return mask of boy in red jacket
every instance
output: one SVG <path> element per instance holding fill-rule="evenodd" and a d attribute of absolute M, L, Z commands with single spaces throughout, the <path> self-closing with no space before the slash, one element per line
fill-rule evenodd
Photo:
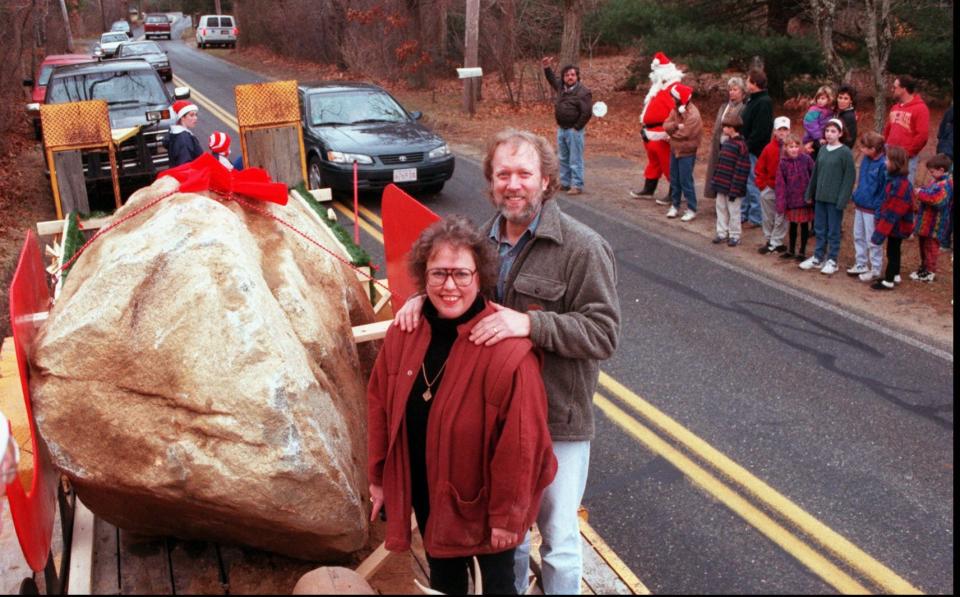
<path fill-rule="evenodd" d="M 776 176 L 780 158 L 780 151 L 784 140 L 790 133 L 790 119 L 784 116 L 774 118 L 774 136 L 761 152 L 755 168 L 755 180 L 757 188 L 760 189 L 760 200 L 762 216 L 762 229 L 765 241 L 758 249 L 759 254 L 767 254 L 775 252 L 783 252 L 786 248 L 783 242 L 786 231 L 786 224 L 783 214 L 778 213 L 776 209 L 776 197 L 775 188 Z"/>

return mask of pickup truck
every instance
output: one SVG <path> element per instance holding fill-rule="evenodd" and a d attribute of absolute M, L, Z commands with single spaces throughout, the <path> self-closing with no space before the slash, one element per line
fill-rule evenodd
<path fill-rule="evenodd" d="M 149 39 L 153 37 L 166 37 L 168 40 L 172 38 L 171 22 L 166 14 L 149 14 L 145 16 L 144 25 L 144 30 L 145 38 Z"/>

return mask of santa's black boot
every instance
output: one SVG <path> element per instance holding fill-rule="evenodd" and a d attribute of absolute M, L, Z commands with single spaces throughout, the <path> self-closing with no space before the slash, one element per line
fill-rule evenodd
<path fill-rule="evenodd" d="M 658 184 L 658 178 L 653 179 L 645 179 L 645 183 L 642 190 L 631 190 L 630 193 L 631 197 L 638 198 L 647 196 L 651 196 L 654 194 Z"/>

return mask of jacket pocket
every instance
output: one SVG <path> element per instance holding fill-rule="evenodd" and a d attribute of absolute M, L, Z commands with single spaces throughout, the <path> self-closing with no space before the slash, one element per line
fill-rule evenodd
<path fill-rule="evenodd" d="M 439 504 L 431 504 L 430 519 L 429 523 L 433 541 L 439 546 L 454 547 L 474 547 L 483 544 L 487 535 L 488 506 L 487 487 L 483 488 L 473 500 L 463 500 L 452 483 L 445 482 L 439 494 Z"/>
<path fill-rule="evenodd" d="M 515 290 L 522 295 L 525 303 L 538 303 L 543 306 L 559 303 L 565 294 L 567 286 L 564 282 L 529 273 L 520 273 L 514 281 L 513 285 Z"/>

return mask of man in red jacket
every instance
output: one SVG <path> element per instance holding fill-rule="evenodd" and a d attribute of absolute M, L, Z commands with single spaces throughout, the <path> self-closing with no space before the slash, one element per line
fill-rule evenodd
<path fill-rule="evenodd" d="M 904 148 L 909 156 L 909 179 L 912 185 L 915 181 L 919 158 L 919 154 L 928 141 L 929 127 L 929 109 L 916 90 L 916 82 L 910 75 L 901 75 L 895 79 L 892 89 L 894 97 L 897 103 L 891 107 L 883 132 L 886 146 L 898 146 Z"/>

